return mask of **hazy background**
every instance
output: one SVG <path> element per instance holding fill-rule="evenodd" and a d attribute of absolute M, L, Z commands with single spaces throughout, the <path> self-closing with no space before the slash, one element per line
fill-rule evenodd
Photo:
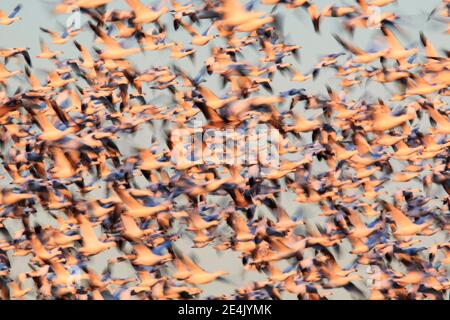
<path fill-rule="evenodd" d="M 344 51 L 331 35 L 337 33 L 363 49 L 382 47 L 386 47 L 380 31 L 376 29 L 362 30 L 357 28 L 352 40 L 339 23 L 341 19 L 326 17 L 322 19 L 320 34 L 315 33 L 309 17 L 303 9 L 288 10 L 281 6 L 274 12 L 282 19 L 287 43 L 302 46 L 300 62 L 288 57 L 285 61 L 293 63 L 296 68 L 304 73 L 309 73 L 320 60 L 320 56 Z M 51 12 L 54 6 L 53 2 L 40 0 L 26 1 L 9 0 L 0 2 L 0 8 L 8 14 L 17 4 L 22 3 L 23 7 L 19 15 L 23 19 L 10 26 L 0 26 L 0 46 L 4 48 L 17 47 L 29 47 L 33 62 L 33 73 L 44 82 L 48 71 L 54 69 L 52 62 L 33 58 L 40 52 L 38 39 L 43 38 L 47 44 L 51 42 L 49 36 L 40 31 L 39 26 L 62 32 L 68 15 L 56 15 Z M 431 42 L 439 49 L 449 49 L 448 38 L 444 33 L 446 25 L 427 20 L 428 14 L 441 3 L 437 0 L 400 0 L 397 5 L 389 5 L 380 11 L 394 11 L 401 19 L 400 25 L 409 37 L 399 37 L 406 47 L 420 47 L 419 31 L 423 31 Z M 199 265 L 209 271 L 226 270 L 231 274 L 227 277 L 232 283 L 215 282 L 201 287 L 204 291 L 202 297 L 232 293 L 234 289 L 256 280 L 265 279 L 266 275 L 253 272 L 244 272 L 238 253 L 228 250 L 219 254 L 212 248 L 191 249 L 192 241 L 177 241 L 177 247 L 182 249 L 185 253 L 192 252 L 198 257 Z M 194 64 L 187 58 L 175 62 L 170 60 L 170 51 L 134 55 L 131 59 L 138 70 L 142 71 L 155 66 L 177 64 L 193 76 L 199 72 L 204 60 L 209 54 L 211 46 L 223 43 L 217 38 L 204 47 L 195 47 L 197 54 Z M 315 82 L 311 80 L 300 84 L 289 82 L 289 76 L 282 77 L 278 72 L 271 83 L 275 94 L 293 88 L 306 88 L 309 94 L 326 94 L 325 83 L 337 89 L 340 79 L 334 76 L 334 70 L 323 71 Z M 305 220 L 321 224 L 325 220 L 318 216 L 320 209 L 315 205 L 302 205 L 294 201 L 295 197 L 291 191 L 282 195 L 282 205 L 291 216 L 301 215 Z M 152 136 L 160 138 L 157 132 L 144 124 L 136 136 L 122 135 L 118 145 L 123 154 L 127 155 L 134 146 L 149 147 Z M 349 99 L 354 99 L 389 96 L 387 89 L 375 82 L 361 83 L 348 92 Z M 161 21 L 166 24 L 170 39 L 182 42 L 189 48 L 189 34 L 182 29 L 174 31 L 168 14 Z M 91 258 L 91 265 L 100 273 L 106 265 L 106 258 L 121 255 L 114 248 Z M 75 38 L 89 49 L 93 44 L 93 33 L 86 24 L 86 17 L 82 15 L 83 32 Z M 161 106 L 169 102 L 169 97 L 160 91 L 148 90 L 146 98 L 148 102 Z M 19 272 L 28 271 L 27 261 L 30 257 L 20 258 L 10 257 L 12 265 L 11 273 L 14 278 Z M 78 58 L 78 53 L 72 41 L 65 45 L 59 46 L 49 44 L 51 49 L 64 51 L 63 58 Z M 134 271 L 127 261 L 115 266 L 113 276 L 122 277 L 128 276 Z M 383 186 L 389 193 L 400 188 L 410 188 L 421 187 L 420 183 L 414 181 L 410 183 L 388 183 Z M 216 76 L 208 78 L 207 86 L 212 89 L 220 96 L 226 94 L 226 89 L 222 89 Z M 349 258 L 356 256 L 349 255 L 350 245 L 344 240 L 340 261 L 342 266 L 352 262 Z M 53 220 L 44 210 L 39 210 L 36 219 L 41 224 L 54 224 Z M 445 235 L 440 233 L 430 239 L 424 238 L 423 246 L 444 240 Z M 349 294 L 343 289 L 333 290 L 331 298 L 350 298 Z M 255 49 L 246 48 L 242 51 L 247 61 L 255 61 Z M 22 59 L 12 59 L 7 69 L 14 70 L 24 65 Z M 0 174 L 6 177 L 0 181 L 0 186 L 7 186 L 11 180 L 1 165 Z M 21 227 L 19 223 L 11 220 L 5 223 L 12 233 Z M 108 8 L 128 8 L 125 1 L 116 0 Z M 104 196 L 104 189 L 89 193 L 88 198 L 98 198 Z M 28 88 L 27 82 L 20 75 L 15 83 L 23 88 Z M 430 126 L 426 115 L 422 122 L 415 124 L 426 130 Z M 315 173 L 326 170 L 325 166 L 317 162 L 313 169 Z M 356 1 L 332 1 L 337 5 L 356 5 Z M 255 10 L 271 10 L 272 6 L 256 4 Z M 300 106 L 295 110 L 310 116 L 318 111 L 306 111 Z M 443 195 L 441 188 L 433 185 L 433 191 L 437 197 Z M 331 1 L 313 1 L 321 9 Z M 197 29 L 202 32 L 209 26 L 206 21 Z M 365 266 L 359 266 L 359 273 L 364 276 L 367 270 Z M 142 187 L 146 186 L 146 180 L 138 177 L 138 182 Z M 270 214 L 266 209 L 258 208 L 258 214 Z M 142 3 L 157 5 L 158 1 L 144 1 Z M 361 281 L 356 284 L 361 288 L 366 287 L 365 283 Z M 398 163 L 393 159 L 393 167 L 399 169 Z M 35 296 L 32 291 L 26 297 L 31 299 Z M 18 87 L 10 85 L 10 92 L 14 91 Z M 285 298 L 296 298 L 286 294 Z M 404 102 L 390 105 L 394 107 Z M 97 43 L 96 47 L 103 47 Z M 388 89 L 395 90 L 394 86 Z"/>

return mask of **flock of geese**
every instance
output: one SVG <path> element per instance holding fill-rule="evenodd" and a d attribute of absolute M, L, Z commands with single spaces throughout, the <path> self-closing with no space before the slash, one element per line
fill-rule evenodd
<path fill-rule="evenodd" d="M 0 132 L 2 176 L 0 182 L 0 299 L 192 299 L 204 297 L 203 284 L 230 282 L 227 270 L 209 270 L 198 260 L 177 247 L 178 240 L 188 242 L 194 252 L 206 247 L 238 253 L 244 272 L 257 272 L 263 279 L 237 284 L 233 293 L 207 297 L 217 299 L 283 299 L 289 296 L 312 300 L 333 298 L 333 292 L 340 287 L 357 299 L 448 299 L 450 248 L 448 240 L 450 201 L 450 124 L 448 102 L 450 78 L 450 52 L 431 42 L 424 31 L 413 35 L 403 25 L 395 0 L 360 0 L 341 5 L 333 4 L 320 8 L 311 0 L 251 0 L 244 4 L 241 0 L 163 1 L 153 8 L 143 0 L 65 0 L 54 5 L 53 13 L 64 15 L 78 9 L 85 22 L 79 29 L 73 24 L 60 33 L 42 27 L 41 52 L 35 57 L 28 48 L 0 48 Z M 263 162 L 223 164 L 189 160 L 174 162 L 172 155 L 180 141 L 172 136 L 173 129 L 232 130 L 253 128 L 262 124 L 277 132 L 280 160 L 278 167 L 266 167 Z M 342 49 L 318 58 L 308 73 L 298 56 L 309 48 L 288 41 L 292 28 L 283 29 L 283 13 L 295 11 L 319 34 L 325 20 L 335 19 L 344 31 L 331 37 Z M 117 140 L 136 135 L 144 127 L 161 131 L 162 139 L 146 137 L 146 146 L 123 152 Z M 450 1 L 445 0 L 427 16 L 445 38 L 450 31 Z M 351 36 L 360 29 L 370 29 L 384 40 L 377 49 L 363 50 Z M 131 59 L 150 52 L 169 57 L 171 63 L 142 70 Z M 352 90 L 361 90 L 369 82 L 385 86 L 388 98 L 377 97 L 374 93 L 353 100 Z M 0 28 L 21 23 L 21 4 L 11 12 L 0 11 Z M 110 249 L 119 252 L 102 271 L 94 270 L 89 261 Z M 334 74 L 322 86 L 323 94 L 313 93 L 302 85 L 315 83 L 324 71 Z M 285 207 L 283 199 L 290 194 L 299 205 L 319 207 L 320 214 Z M 125 262 L 135 270 L 133 277 L 115 277 L 112 267 Z M 29 257 L 28 272 L 15 272 L 12 261 L 16 257 Z M 43 81 L 33 64 L 42 59 L 53 66 Z M 71 44 L 79 54 L 69 58 L 58 47 Z M 206 47 L 211 54 L 203 61 L 194 58 L 200 47 Z M 192 64 L 199 73 L 192 77 L 181 65 Z M 53 222 L 45 224 L 35 218 L 44 211 Z M 167 101 L 160 104 L 151 102 L 156 95 L 164 95 Z M 126 9 L 111 9 L 112 3 L 125 3 Z M 199 118 L 204 120 L 200 129 L 191 125 Z M 220 79 L 222 88 L 212 87 L 213 79 Z M 93 38 L 90 43 L 79 40 L 81 35 Z M 406 38 L 416 40 L 417 45 L 410 47 Z M 10 227 L 13 223 L 21 227 L 13 233 Z M 245 138 L 237 134 L 230 137 L 237 141 Z M 395 183 L 395 190 L 388 190 L 389 183 Z M 184 31 L 189 41 L 181 41 Z"/>

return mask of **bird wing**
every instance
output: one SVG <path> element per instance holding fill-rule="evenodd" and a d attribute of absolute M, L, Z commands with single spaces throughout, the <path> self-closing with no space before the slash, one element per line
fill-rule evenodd
<path fill-rule="evenodd" d="M 275 238 L 270 238 L 270 245 L 278 252 L 284 252 L 284 253 L 292 251 L 292 248 L 291 248 L 284 243 L 281 239 Z"/>
<path fill-rule="evenodd" d="M 186 31 L 188 31 L 191 35 L 195 36 L 200 35 L 198 31 L 193 27 L 189 24 L 184 22 L 185 21 L 182 21 L 180 22 L 184 29 L 186 29 Z"/>
<path fill-rule="evenodd" d="M 429 106 L 425 108 L 429 114 L 434 121 L 440 125 L 449 125 L 450 123 L 447 117 L 446 117 L 432 107 Z"/>
<path fill-rule="evenodd" d="M 199 226 L 205 223 L 205 222 L 200 215 L 195 209 L 190 215 L 190 219 L 194 225 L 195 226 Z"/>
<path fill-rule="evenodd" d="M 115 40 L 90 22 L 89 23 L 89 24 L 91 28 L 96 34 L 96 35 L 102 39 L 105 45 L 111 49 L 113 49 L 122 48 L 120 44 Z"/>
<path fill-rule="evenodd" d="M 327 258 L 326 263 L 326 268 L 329 273 L 329 274 L 330 277 L 334 277 L 338 275 L 337 274 L 342 272 L 343 271 L 336 261 L 335 257 L 333 255 L 329 250 L 324 247 L 321 247 L 320 250 Z"/>
<path fill-rule="evenodd" d="M 18 4 L 20 5 L 17 5 L 9 15 L 8 18 L 14 18 L 21 9 L 22 7 L 22 5 Z"/>
<path fill-rule="evenodd" d="M 292 221 L 292 220 L 288 214 L 283 208 L 279 207 L 277 209 L 277 217 L 279 222 L 282 221 Z"/>
<path fill-rule="evenodd" d="M 4 65 L 4 63 L 3 65 L 0 61 L 0 72 L 3 73 L 7 73 L 8 71 Z"/>
<path fill-rule="evenodd" d="M 42 27 L 40 27 L 40 30 L 51 35 L 52 37 L 56 37 L 59 35 L 55 32 Z"/>
<path fill-rule="evenodd" d="M 62 168 L 72 167 L 70 162 L 67 158 L 62 150 L 62 149 L 55 147 L 51 149 L 51 151 L 54 157 L 55 165 Z"/>
<path fill-rule="evenodd" d="M 420 36 L 420 38 L 422 43 L 425 48 L 425 53 L 427 57 L 437 57 L 439 56 L 433 45 L 431 43 L 421 31 Z"/>
<path fill-rule="evenodd" d="M 245 8 L 240 1 L 236 0 L 224 0 L 223 3 L 223 9 L 229 12 L 234 12 L 237 14 L 240 12 L 246 12 Z"/>
<path fill-rule="evenodd" d="M 139 244 L 135 244 L 133 247 L 138 257 L 147 257 L 152 258 L 155 256 L 156 256 L 148 247 L 141 243 L 137 243 Z"/>
<path fill-rule="evenodd" d="M 138 0 L 126 0 L 128 4 L 133 10 L 133 11 L 141 13 L 141 14 L 146 11 L 150 11 L 150 9 L 144 5 Z"/>
<path fill-rule="evenodd" d="M 398 40 L 390 30 L 385 27 L 381 27 L 383 28 L 381 29 L 387 40 L 390 46 L 393 50 L 404 50 L 403 46 L 402 46 Z"/>
<path fill-rule="evenodd" d="M 83 242 L 85 242 L 85 244 L 90 243 L 94 243 L 94 244 L 99 242 L 98 238 L 91 224 L 88 219 L 84 216 L 80 215 L 78 216 L 80 232 L 83 238 Z"/>
<path fill-rule="evenodd" d="M 113 189 L 114 190 L 122 201 L 129 207 L 132 208 L 138 208 L 142 207 L 141 203 L 140 203 L 126 191 L 117 187 Z"/>
<path fill-rule="evenodd" d="M 200 85 L 198 89 L 207 102 L 208 105 L 208 100 L 218 100 L 218 98 L 212 91 L 205 87 L 201 86 Z"/>
<path fill-rule="evenodd" d="M 39 127 L 43 130 L 47 130 L 54 129 L 54 126 L 52 125 L 44 114 L 38 113 L 40 114 L 33 114 L 33 118 L 36 122 Z"/>
<path fill-rule="evenodd" d="M 181 261 L 194 273 L 205 273 L 206 271 L 196 264 L 193 260 L 186 256 L 182 256 L 181 258 L 180 256 Z"/>
<path fill-rule="evenodd" d="M 42 38 L 39 39 L 40 47 L 41 51 L 43 52 L 50 51 L 47 44 L 46 44 Z"/>
<path fill-rule="evenodd" d="M 389 203 L 385 202 L 383 202 L 383 204 L 387 210 L 391 213 L 393 220 L 394 218 L 395 223 L 399 225 L 401 227 L 405 227 L 411 225 L 412 223 L 401 210 L 397 209 L 396 207 Z"/>
<path fill-rule="evenodd" d="M 368 8 L 369 8 L 365 0 L 357 0 L 358 3 L 363 13 L 366 14 L 368 13 Z"/>
<path fill-rule="evenodd" d="M 348 216 L 351 223 L 355 228 L 364 229 L 368 228 L 367 227 L 366 224 L 362 221 L 357 212 L 356 212 L 349 210 L 349 216 Z"/>
<path fill-rule="evenodd" d="M 77 48 L 80 52 L 84 62 L 93 62 L 93 60 L 89 52 L 86 48 L 81 45 L 75 40 L 74 43 Z"/>
<path fill-rule="evenodd" d="M 235 232 L 238 233 L 244 234 L 250 233 L 250 230 L 244 218 L 238 213 L 234 215 L 233 224 L 233 229 L 235 229 Z"/>

